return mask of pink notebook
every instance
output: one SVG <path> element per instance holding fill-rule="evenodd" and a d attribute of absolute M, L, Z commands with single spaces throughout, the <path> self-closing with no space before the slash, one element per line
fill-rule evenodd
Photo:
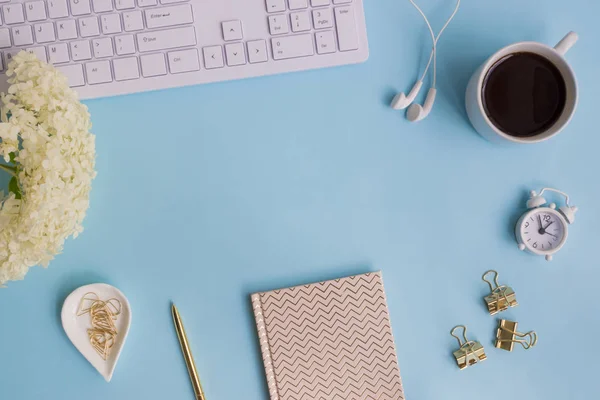
<path fill-rule="evenodd" d="M 271 400 L 402 400 L 404 396 L 381 275 L 377 272 L 267 292 L 252 294 L 252 301 Z"/>

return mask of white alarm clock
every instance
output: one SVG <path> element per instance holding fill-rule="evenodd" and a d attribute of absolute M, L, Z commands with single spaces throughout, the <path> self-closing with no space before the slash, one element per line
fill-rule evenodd
<path fill-rule="evenodd" d="M 573 223 L 578 208 L 569 204 L 569 197 L 565 192 L 550 188 L 543 188 L 539 194 L 534 191 L 530 191 L 530 197 L 527 203 L 528 210 L 518 221 L 516 225 L 515 232 L 518 245 L 520 250 L 524 250 L 537 255 L 543 255 L 548 261 L 552 260 L 553 255 L 561 249 L 565 243 L 568 236 L 568 225 Z M 546 201 L 542 195 L 547 191 L 551 191 L 559 194 L 565 197 L 566 202 L 565 206 L 557 208 L 556 204 L 552 203 L 545 207 Z"/>

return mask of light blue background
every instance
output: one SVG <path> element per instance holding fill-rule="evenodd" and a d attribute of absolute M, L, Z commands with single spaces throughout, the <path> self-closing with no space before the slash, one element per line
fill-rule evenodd
<path fill-rule="evenodd" d="M 476 400 L 499 395 L 531 400 L 588 399 L 600 397 L 597 336 L 600 329 L 598 252 L 600 248 L 600 161 L 598 52 L 600 3 L 592 0 L 540 0 L 466 1 L 439 46 L 439 96 L 429 119 L 413 125 L 387 105 L 394 92 L 411 88 L 431 45 L 422 20 L 406 0 L 368 0 L 365 4 L 371 54 L 369 61 L 360 65 L 88 101 L 97 137 L 98 173 L 83 236 L 68 245 L 48 270 L 33 268 L 25 280 L 0 291 L 0 399 L 193 399 L 193 395 L 168 311 L 171 299 L 180 307 L 208 400 L 268 399 L 249 300 L 251 292 L 382 269 L 384 278 L 407 400 Z M 557 138 L 536 146 L 499 147 L 482 140 L 469 125 L 463 106 L 465 85 L 473 70 L 498 48 L 515 41 L 532 40 L 553 44 L 571 29 L 582 37 L 568 55 L 580 83 L 580 103 L 572 124 Z M 60 325 L 59 311 L 65 297 L 77 286 L 101 281 L 117 286 L 129 297 L 133 310 L 133 325 L 112 382 L 108 385 L 70 343 Z M 567 191 L 580 210 L 566 246 L 551 263 L 518 251 L 512 233 L 528 190 L 550 185 Z M 488 289 L 479 276 L 488 268 L 499 269 L 502 281 L 516 289 L 520 306 L 501 315 L 519 321 L 522 330 L 536 329 L 540 345 L 530 351 L 505 352 L 492 348 L 496 319 L 487 314 L 482 299 Z M 460 372 L 451 355 L 457 344 L 448 331 L 462 322 L 487 349 L 488 361 Z M 449 0 L 420 0 L 438 30 L 453 6 Z"/>

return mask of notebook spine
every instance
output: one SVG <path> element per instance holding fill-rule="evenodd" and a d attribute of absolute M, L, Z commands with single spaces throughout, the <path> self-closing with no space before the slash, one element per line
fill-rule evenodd
<path fill-rule="evenodd" d="M 272 361 L 271 352 L 264 320 L 261 300 L 259 294 L 253 294 L 251 297 L 257 328 L 265 371 L 267 379 L 268 388 L 271 400 L 279 400 L 279 397 L 276 384 Z"/>

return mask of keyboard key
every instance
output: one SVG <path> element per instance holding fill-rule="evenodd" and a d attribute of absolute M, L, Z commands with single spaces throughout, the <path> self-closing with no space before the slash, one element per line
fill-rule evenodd
<path fill-rule="evenodd" d="M 66 40 L 73 39 L 77 38 L 77 31 L 76 24 L 75 20 L 71 20 L 66 20 L 56 22 L 58 35 L 59 40 Z"/>
<path fill-rule="evenodd" d="M 308 6 L 308 0 L 290 0 L 288 1 L 289 9 L 291 10 L 306 9 Z"/>
<path fill-rule="evenodd" d="M 100 21 L 103 34 L 109 34 L 118 33 L 122 32 L 121 20 L 119 14 L 108 14 L 100 16 Z"/>
<path fill-rule="evenodd" d="M 268 59 L 266 44 L 266 40 L 255 40 L 253 41 L 248 41 L 247 44 L 248 55 L 248 59 L 250 63 L 255 63 L 266 62 Z"/>
<path fill-rule="evenodd" d="M 332 53 L 336 51 L 335 39 L 333 31 L 322 31 L 315 34 L 317 50 L 317 54 L 325 54 Z"/>
<path fill-rule="evenodd" d="M 83 86 L 85 83 L 83 72 L 83 66 L 79 64 L 77 65 L 60 66 L 56 68 L 67 77 L 67 79 L 70 87 L 74 87 Z"/>
<path fill-rule="evenodd" d="M 4 52 L 7 65 L 11 60 L 12 60 L 13 56 L 20 52 L 22 50 L 20 49 L 10 49 L 12 50 L 7 50 Z"/>
<path fill-rule="evenodd" d="M 99 13 L 108 12 L 113 10 L 112 1 L 113 0 L 92 0 L 92 4 L 93 6 L 94 12 Z"/>
<path fill-rule="evenodd" d="M 287 17 L 284 13 L 280 15 L 273 15 L 268 17 L 269 24 L 269 28 L 271 35 L 285 34 L 289 32 L 289 27 Z"/>
<path fill-rule="evenodd" d="M 98 20 L 96 16 L 91 17 L 83 18 L 78 20 L 79 24 L 79 28 L 80 36 L 86 38 L 84 37 L 98 36 L 100 33 L 99 29 Z"/>
<path fill-rule="evenodd" d="M 189 1 L 187 0 L 160 0 L 161 4 L 168 4 L 184 2 Z"/>
<path fill-rule="evenodd" d="M 185 4 L 160 8 L 156 8 L 149 10 L 145 10 L 146 23 L 148 28 L 157 28 L 188 24 L 193 22 L 192 9 L 191 4 Z"/>
<path fill-rule="evenodd" d="M 335 14 L 338 42 L 340 51 L 346 51 L 357 50 L 359 46 L 355 20 L 354 11 L 352 7 L 349 6 L 345 7 L 339 7 L 335 9 Z"/>
<path fill-rule="evenodd" d="M 94 53 L 94 58 L 102 58 L 109 57 L 113 56 L 113 49 L 112 42 L 111 38 L 108 37 L 104 38 L 96 39 L 92 41 L 92 46 Z"/>
<path fill-rule="evenodd" d="M 228 66 L 234 66 L 247 64 L 246 63 L 243 43 L 233 43 L 225 45 L 225 53 Z"/>
<path fill-rule="evenodd" d="M 333 3 L 336 4 L 347 4 L 352 2 L 352 0 L 333 0 Z"/>
<path fill-rule="evenodd" d="M 24 22 L 24 17 L 22 5 L 19 3 L 14 4 L 6 5 L 2 6 L 4 16 L 4 20 L 6 24 L 15 24 Z"/>
<path fill-rule="evenodd" d="M 166 67 L 165 59 L 163 54 L 159 53 L 160 54 L 154 54 L 141 56 L 140 59 L 142 71 L 142 75 L 145 77 L 150 77 L 162 75 L 166 75 L 167 72 Z"/>
<path fill-rule="evenodd" d="M 134 35 L 122 35 L 115 37 L 115 43 L 116 53 L 119 55 L 126 55 L 135 53 Z"/>
<path fill-rule="evenodd" d="M 72 15 L 75 16 L 86 15 L 91 13 L 91 9 L 90 2 L 89 0 L 69 0 Z"/>
<path fill-rule="evenodd" d="M 221 46 L 211 46 L 203 48 L 204 61 L 206 69 L 222 68 L 224 65 L 223 54 Z"/>
<path fill-rule="evenodd" d="M 8 28 L 0 28 L 0 48 L 8 48 L 12 46 L 12 43 L 10 37 L 10 33 Z"/>
<path fill-rule="evenodd" d="M 225 41 L 231 41 L 240 40 L 243 38 L 241 21 L 237 20 L 222 22 L 222 29 L 223 37 Z"/>
<path fill-rule="evenodd" d="M 54 27 L 54 23 L 48 22 L 46 23 L 38 24 L 34 25 L 35 38 L 37 43 L 46 43 L 55 41 L 56 39 Z"/>
<path fill-rule="evenodd" d="M 86 74 L 88 83 L 92 85 L 95 84 L 105 83 L 112 82 L 112 75 L 110 66 L 110 62 L 107 60 L 92 62 L 85 64 Z"/>
<path fill-rule="evenodd" d="M 285 5 L 285 0 L 266 0 L 266 4 L 267 12 L 271 13 L 274 12 L 281 12 L 286 10 Z"/>
<path fill-rule="evenodd" d="M 135 8 L 135 4 L 134 0 L 115 0 L 115 5 L 117 10 L 122 10 Z"/>
<path fill-rule="evenodd" d="M 74 61 L 88 60 L 92 58 L 91 54 L 90 45 L 89 41 L 85 40 L 75 41 L 70 43 L 71 54 Z"/>
<path fill-rule="evenodd" d="M 138 6 L 141 7 L 146 7 L 153 6 L 157 5 L 157 0 L 137 0 Z"/>
<path fill-rule="evenodd" d="M 195 29 L 191 26 L 167 30 L 140 33 L 137 35 L 137 41 L 139 52 L 145 52 L 170 49 L 175 48 L 196 45 Z"/>
<path fill-rule="evenodd" d="M 25 3 L 25 8 L 28 21 L 38 21 L 45 20 L 47 17 L 46 12 L 45 5 L 43 1 L 37 1 Z"/>
<path fill-rule="evenodd" d="M 311 0 L 311 6 L 316 7 L 322 6 L 326 6 L 330 4 L 330 0 Z"/>
<path fill-rule="evenodd" d="M 42 60 L 40 61 L 48 62 L 45 46 L 40 46 L 38 47 L 28 48 L 26 49 L 28 52 L 36 55 L 38 59 Z"/>
<path fill-rule="evenodd" d="M 126 58 L 117 59 L 113 60 L 113 65 L 115 80 L 118 81 L 122 81 L 126 80 L 137 79 L 140 77 L 139 70 L 138 61 L 136 57 L 130 57 Z"/>
<path fill-rule="evenodd" d="M 14 45 L 19 46 L 29 45 L 34 44 L 32 31 L 31 26 L 21 26 L 19 27 L 13 27 L 12 30 Z"/>
<path fill-rule="evenodd" d="M 57 43 L 48 46 L 49 61 L 54 64 L 58 64 L 68 62 L 69 60 L 68 45 L 65 43 Z"/>
<path fill-rule="evenodd" d="M 200 67 L 197 49 L 190 49 L 186 50 L 183 50 L 171 52 L 168 53 L 168 59 L 170 72 L 173 74 L 180 73 L 195 71 L 199 71 Z"/>
<path fill-rule="evenodd" d="M 138 10 L 132 11 L 123 13 L 123 18 L 125 30 L 126 32 L 141 30 L 144 28 L 142 14 L 142 12 Z"/>
<path fill-rule="evenodd" d="M 308 12 L 302 11 L 304 12 L 299 12 L 291 13 L 290 15 L 292 27 L 292 31 L 295 32 L 309 31 L 311 29 L 310 20 Z"/>
<path fill-rule="evenodd" d="M 303 34 L 301 35 L 273 38 L 271 40 L 273 51 L 273 59 L 278 60 L 286 59 L 309 56 L 314 54 L 313 42 L 311 34 Z"/>
<path fill-rule="evenodd" d="M 67 0 L 49 0 L 47 4 L 48 4 L 48 11 L 49 17 L 53 19 L 66 17 L 69 15 L 68 11 Z"/>
<path fill-rule="evenodd" d="M 329 28 L 333 27 L 333 17 L 331 9 L 327 8 L 321 9 L 313 10 L 313 20 L 315 29 L 322 29 Z"/>

